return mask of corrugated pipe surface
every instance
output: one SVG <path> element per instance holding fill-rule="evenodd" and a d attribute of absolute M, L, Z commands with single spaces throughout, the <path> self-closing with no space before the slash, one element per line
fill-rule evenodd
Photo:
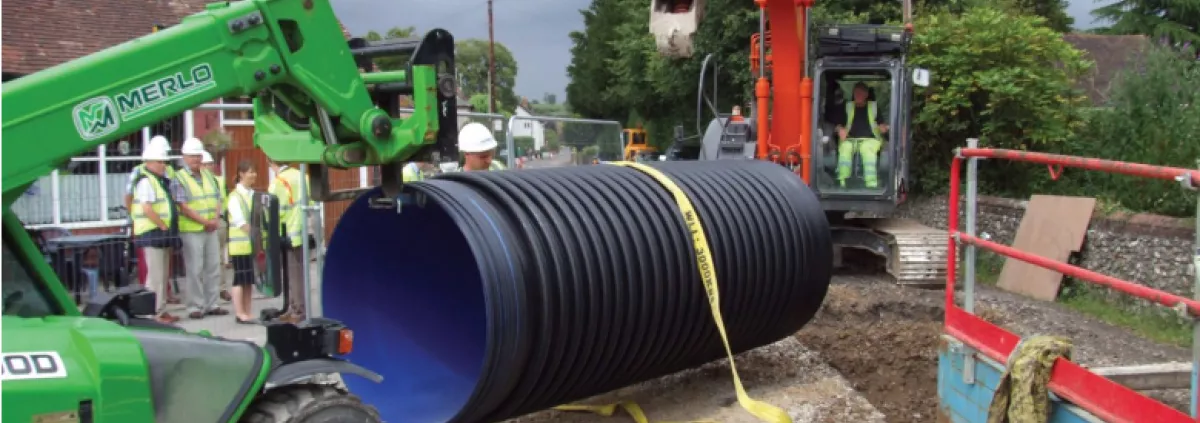
<path fill-rule="evenodd" d="M 661 184 L 637 169 L 606 165 L 516 171 L 454 173 L 404 188 L 425 198 L 402 209 L 373 209 L 360 197 L 343 216 L 332 237 L 324 273 L 324 310 L 328 317 L 341 320 L 355 330 L 355 348 L 349 359 L 385 376 L 381 385 L 349 376 L 348 387 L 393 422 L 492 422 L 527 414 L 700 365 L 725 356 L 698 271 L 692 240 L 675 200 Z M 815 195 L 789 170 L 763 161 L 711 161 L 707 162 L 667 162 L 651 165 L 671 177 L 693 202 L 708 238 L 719 283 L 722 315 L 735 353 L 771 343 L 796 332 L 814 316 L 825 296 L 831 276 L 832 250 L 829 225 Z"/>

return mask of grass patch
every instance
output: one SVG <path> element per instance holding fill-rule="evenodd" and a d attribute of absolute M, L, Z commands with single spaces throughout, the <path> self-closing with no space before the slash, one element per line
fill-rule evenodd
<path fill-rule="evenodd" d="M 1190 347 L 1192 340 L 1192 329 L 1190 323 L 1171 310 L 1161 307 L 1135 304 L 1133 299 L 1123 294 L 1107 293 L 1107 288 L 1092 286 L 1086 282 L 1069 281 L 1063 288 L 1058 298 L 1058 302 L 1079 313 L 1091 316 L 1112 325 L 1125 328 L 1141 336 L 1161 343 L 1183 347 Z M 1121 298 L 1109 298 L 1117 295 Z"/>

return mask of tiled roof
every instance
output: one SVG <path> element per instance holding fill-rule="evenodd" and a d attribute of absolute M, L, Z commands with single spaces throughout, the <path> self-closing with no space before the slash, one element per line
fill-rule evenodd
<path fill-rule="evenodd" d="M 14 0 L 2 2 L 2 26 L 3 68 L 5 73 L 29 74 L 97 52 L 109 47 L 149 34 L 155 24 L 169 26 L 177 24 L 183 17 L 200 12 L 211 0 Z M 349 39 L 349 34 L 343 26 L 343 32 Z"/>
<path fill-rule="evenodd" d="M 1143 50 L 1151 46 L 1149 39 L 1141 35 L 1103 35 L 1079 33 L 1069 33 L 1064 35 L 1064 39 L 1070 43 L 1076 48 L 1087 53 L 1086 58 L 1095 62 L 1092 72 L 1084 77 L 1078 87 L 1087 94 L 1094 104 L 1099 105 L 1106 103 L 1109 89 L 1119 73 L 1140 61 Z"/>

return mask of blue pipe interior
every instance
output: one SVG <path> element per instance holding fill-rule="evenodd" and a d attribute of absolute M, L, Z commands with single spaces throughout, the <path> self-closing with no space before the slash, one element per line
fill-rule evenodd
<path fill-rule="evenodd" d="M 399 215 L 395 209 L 370 209 L 364 195 L 354 202 L 340 220 L 330 240 L 323 275 L 323 304 L 325 317 L 341 321 L 354 331 L 354 349 L 347 357 L 352 362 L 382 375 L 385 379 L 378 384 L 356 376 L 346 376 L 345 381 L 350 391 L 378 409 L 385 422 L 443 422 L 452 418 L 465 405 L 481 376 L 488 339 L 484 288 L 474 256 L 465 238 L 445 210 L 431 201 L 423 208 L 405 206 Z"/>

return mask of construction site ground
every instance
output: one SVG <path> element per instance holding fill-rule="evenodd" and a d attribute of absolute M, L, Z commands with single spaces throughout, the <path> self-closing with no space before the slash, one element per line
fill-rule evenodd
<path fill-rule="evenodd" d="M 936 421 L 937 393 L 937 362 L 936 349 L 942 326 L 944 294 L 943 290 L 900 287 L 879 276 L 842 274 L 836 276 L 823 306 L 815 319 L 794 336 L 736 356 L 739 371 L 750 397 L 776 405 L 789 413 L 795 422 L 869 422 L 912 423 Z M 1190 361 L 1189 350 L 1157 343 L 1054 303 L 1033 300 L 983 285 L 977 288 L 977 314 L 1022 336 L 1041 334 L 1065 336 L 1073 342 L 1073 360 L 1091 367 Z M 724 423 L 759 422 L 738 406 L 726 359 L 582 401 L 593 405 L 632 400 L 645 411 L 651 422 L 711 421 Z M 180 323 L 189 330 L 207 329 L 220 336 L 266 342 L 263 326 L 236 325 L 231 317 L 196 320 L 183 319 Z M 589 423 L 633 421 L 621 411 L 607 417 L 586 413 L 549 410 L 510 420 L 514 423 L 570 422 Z M 1149 392 L 1153 396 L 1181 410 L 1187 410 L 1187 390 Z M 256 299 L 256 308 L 280 306 L 280 299 Z"/>
<path fill-rule="evenodd" d="M 838 275 L 817 318 L 791 338 L 736 356 L 737 365 L 750 396 L 787 410 L 795 422 L 862 422 L 919 423 L 937 421 L 937 343 L 942 331 L 944 290 L 899 287 L 878 276 Z M 1073 360 L 1089 367 L 1147 364 L 1190 360 L 1189 350 L 1161 344 L 1055 304 L 1030 299 L 981 285 L 977 290 L 977 314 L 1024 337 L 1038 334 L 1066 336 L 1074 344 Z M 670 421 L 759 422 L 737 405 L 726 359 L 708 365 L 582 401 L 589 404 L 603 404 L 623 400 L 635 401 L 653 422 Z M 595 423 L 632 420 L 621 412 L 609 417 L 551 410 L 512 420 L 519 423 L 564 422 Z M 1187 390 L 1148 392 L 1151 396 L 1181 410 L 1187 410 Z"/>

